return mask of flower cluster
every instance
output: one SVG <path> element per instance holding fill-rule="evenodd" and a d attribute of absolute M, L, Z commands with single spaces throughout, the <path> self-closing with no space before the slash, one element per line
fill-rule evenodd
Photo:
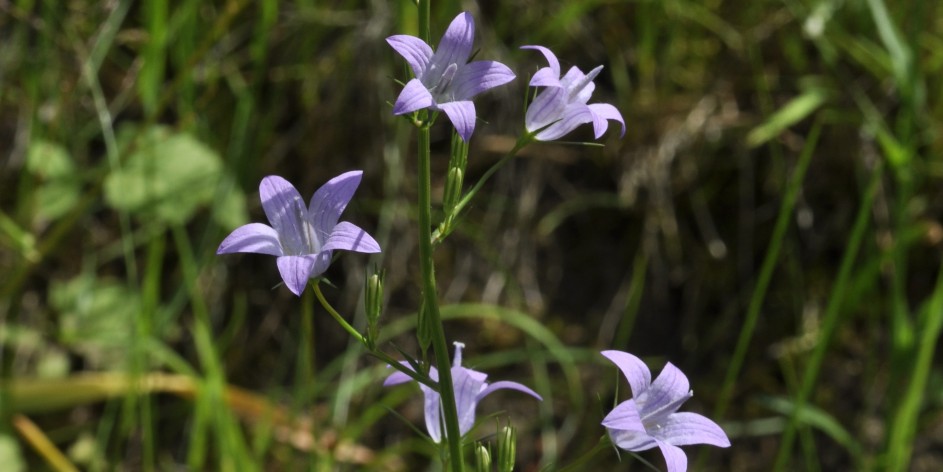
<path fill-rule="evenodd" d="M 335 250 L 369 253 L 380 253 L 380 246 L 370 234 L 352 223 L 339 220 L 362 180 L 362 171 L 350 171 L 333 178 L 316 191 L 307 205 L 293 185 L 278 175 L 262 178 L 259 189 L 261 204 L 270 225 L 251 223 L 237 228 L 223 240 L 216 253 L 257 253 L 275 256 L 281 277 L 290 292 L 300 296 L 310 279 L 320 277 L 329 267 Z M 693 395 L 685 375 L 669 362 L 653 382 L 648 368 L 637 356 L 621 351 L 610 350 L 600 353 L 618 367 L 628 379 L 633 397 L 617 405 L 602 421 L 613 444 L 625 450 L 638 451 L 658 448 L 665 458 L 669 472 L 685 472 L 688 459 L 679 446 L 702 443 L 727 448 L 731 443 L 718 424 L 700 414 L 676 411 Z M 435 50 L 420 38 L 406 35 L 388 36 L 387 43 L 410 64 L 414 77 L 405 84 L 392 109 L 395 115 L 409 114 L 425 109 L 446 114 L 463 141 L 471 139 L 477 119 L 473 98 L 489 89 L 511 82 L 516 76 L 507 66 L 496 61 L 470 61 L 476 24 L 468 12 L 458 15 L 448 27 Z M 627 129 L 621 113 L 610 103 L 589 103 L 602 65 L 585 73 L 573 66 L 563 75 L 558 58 L 547 47 L 532 45 L 521 48 L 540 52 L 549 64 L 532 75 L 529 86 L 541 88 L 525 112 L 523 143 L 561 139 L 582 124 L 591 123 L 597 140 L 607 131 L 610 120 L 620 123 L 622 137 Z M 327 304 L 328 311 L 377 356 L 399 369 L 384 380 L 386 387 L 421 379 L 426 428 L 431 439 L 438 444 L 448 437 L 442 426 L 446 423 L 439 392 L 448 392 L 449 383 L 440 383 L 437 368 L 429 368 L 428 376 L 414 371 L 415 362 L 399 362 L 375 350 L 376 324 L 382 305 L 382 275 L 370 277 L 367 290 L 368 334 L 364 338 Z M 487 382 L 487 374 L 461 366 L 464 345 L 456 341 L 453 364 L 441 377 L 451 376 L 460 435 L 464 436 L 474 427 L 477 404 L 496 390 L 512 389 L 542 401 L 542 397 L 529 387 L 514 381 Z M 460 192 L 463 163 L 449 172 L 457 175 Z M 454 457 L 460 457 L 461 449 L 452 441 Z M 454 416 L 448 423 L 454 433 L 456 426 Z M 425 121 L 425 115 L 414 116 L 414 122 Z M 437 389 L 425 384 L 439 383 Z"/>

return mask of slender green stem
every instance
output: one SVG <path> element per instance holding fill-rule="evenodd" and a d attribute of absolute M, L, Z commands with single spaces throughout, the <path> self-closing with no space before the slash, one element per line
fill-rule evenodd
<path fill-rule="evenodd" d="M 462 472 L 464 467 L 456 404 L 451 372 L 451 366 L 437 298 L 433 258 L 431 208 L 431 172 L 430 131 L 427 125 L 419 128 L 418 133 L 418 208 L 420 264 L 424 305 L 432 333 L 432 342 L 439 379 L 440 397 L 453 472 Z M 427 2 L 420 1 L 420 5 Z"/>
<path fill-rule="evenodd" d="M 353 327 L 328 303 L 320 289 L 318 280 L 312 284 L 316 296 L 321 304 L 330 315 L 352 336 L 365 346 L 367 346 L 367 342 L 364 336 Z"/>
<path fill-rule="evenodd" d="M 502 167 L 509 161 L 516 156 L 518 152 L 529 144 L 534 141 L 534 135 L 530 133 L 526 133 L 520 137 L 513 148 L 498 161 L 489 168 L 466 194 L 461 199 L 455 206 L 449 215 L 446 216 L 446 221 L 456 218 L 494 173 Z M 432 244 L 437 244 L 446 238 L 455 226 L 448 226 L 448 227 L 437 229 L 432 235 Z"/>
<path fill-rule="evenodd" d="M 715 412 L 714 418 L 722 418 L 725 413 L 731 399 L 734 385 L 744 361 L 757 323 L 764 298 L 778 260 L 781 246 L 788 228 L 791 214 L 798 197 L 802 182 L 818 140 L 822 124 L 817 120 L 810 133 L 797 166 L 791 178 L 781 205 L 768 251 L 762 265 L 761 270 L 750 300 L 746 318 L 742 326 L 735 349 L 726 374 Z"/>
<path fill-rule="evenodd" d="M 334 319 L 339 322 L 344 329 L 368 349 L 369 354 L 386 363 L 391 367 L 407 375 L 418 382 L 428 386 L 438 393 L 439 389 L 439 385 L 429 377 L 402 364 L 384 352 L 374 348 L 372 350 L 363 336 L 352 327 L 326 299 L 320 289 L 318 281 L 312 284 L 317 298 L 324 309 L 331 314 Z"/>
<path fill-rule="evenodd" d="M 804 405 L 810 396 L 816 381 L 828 347 L 841 319 L 841 307 L 845 300 L 845 291 L 851 285 L 848 281 L 852 274 L 852 269 L 869 222 L 873 203 L 883 172 L 878 165 L 874 170 L 855 220 L 849 241 L 842 259 L 837 277 L 825 311 L 824 318 L 818 341 L 810 359 L 804 370 L 804 376 L 797 396 L 794 401 L 794 407 L 788 425 L 783 434 L 773 471 L 778 471 L 788 469 L 793 440 Z"/>

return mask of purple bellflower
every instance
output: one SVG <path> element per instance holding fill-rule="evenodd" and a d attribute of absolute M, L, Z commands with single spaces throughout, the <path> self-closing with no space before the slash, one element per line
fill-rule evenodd
<path fill-rule="evenodd" d="M 407 83 L 397 99 L 393 111 L 396 116 L 427 108 L 445 112 L 464 141 L 468 142 L 475 128 L 476 112 L 472 98 L 488 89 L 505 84 L 515 78 L 514 73 L 505 65 L 495 61 L 481 61 L 467 62 L 472 51 L 475 27 L 471 13 L 465 12 L 458 15 L 451 23 L 442 37 L 435 52 L 421 39 L 408 35 L 395 35 L 387 38 L 388 44 L 407 61 L 416 77 Z"/>
<path fill-rule="evenodd" d="M 349 171 L 330 180 L 315 192 L 307 208 L 299 192 L 289 182 L 279 176 L 266 176 L 260 183 L 260 195 L 263 209 L 271 225 L 251 223 L 239 227 L 223 240 L 216 254 L 243 252 L 276 255 L 279 272 L 287 287 L 299 297 L 310 278 L 316 277 L 326 271 L 330 264 L 333 250 L 346 250 L 365 253 L 381 252 L 378 243 L 362 229 L 351 223 L 338 221 L 361 181 L 362 171 Z"/>
<path fill-rule="evenodd" d="M 477 405 L 482 398 L 499 389 L 513 389 L 530 395 L 541 401 L 541 396 L 529 388 L 519 383 L 511 381 L 500 381 L 489 385 L 486 381 L 488 375 L 461 366 L 463 343 L 455 342 L 455 355 L 451 372 L 453 381 L 459 424 L 460 434 L 465 435 L 475 424 L 475 412 Z M 440 395 L 426 385 L 420 384 L 425 403 L 425 421 L 428 433 L 435 443 L 439 443 L 445 433 L 440 430 L 443 422 L 440 417 L 441 408 L 440 403 Z M 413 380 L 409 376 L 401 372 L 394 372 L 384 382 L 383 386 L 390 386 L 405 383 Z M 429 375 L 433 381 L 438 381 L 437 368 L 431 367 Z M 402 364 L 409 367 L 408 362 Z"/>
<path fill-rule="evenodd" d="M 532 78 L 529 85 L 536 87 L 546 87 L 535 98 L 528 108 L 525 118 L 525 125 L 528 132 L 535 133 L 535 139 L 542 141 L 551 141 L 566 135 L 580 125 L 586 123 L 593 123 L 595 138 L 600 138 L 608 128 L 608 120 L 615 120 L 621 124 L 622 130 L 620 137 L 624 135 L 626 127 L 622 116 L 613 105 L 602 103 L 586 105 L 595 87 L 593 80 L 602 70 L 602 65 L 585 74 L 574 65 L 562 78 L 559 61 L 547 47 L 535 46 L 522 46 L 522 49 L 533 49 L 543 53 L 550 66 L 539 69 Z"/>
<path fill-rule="evenodd" d="M 659 447 L 666 460 L 668 472 L 684 472 L 687 468 L 687 456 L 678 446 L 694 444 L 706 444 L 722 447 L 729 447 L 730 443 L 726 434 L 715 422 L 699 414 L 688 412 L 677 412 L 678 408 L 693 395 L 687 378 L 679 369 L 669 362 L 655 381 L 651 382 L 650 370 L 637 356 L 621 351 L 610 350 L 600 353 L 618 366 L 628 380 L 634 397 L 618 405 L 602 420 L 602 425 L 607 428 L 610 438 L 618 447 L 631 451 L 641 451 Z"/>

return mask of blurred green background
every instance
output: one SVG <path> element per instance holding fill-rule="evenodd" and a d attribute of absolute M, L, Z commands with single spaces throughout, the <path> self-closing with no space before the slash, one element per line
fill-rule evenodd
<path fill-rule="evenodd" d="M 518 2 L 432 2 L 434 38 L 459 11 L 470 10 L 477 20 L 479 58 L 501 60 L 518 73 L 518 79 L 477 99 L 480 120 L 471 147 L 467 182 L 472 182 L 512 146 L 522 126 L 525 84 L 544 59 L 519 45 L 550 46 L 565 68 L 605 66 L 592 101 L 613 103 L 625 116 L 629 131 L 621 141 L 612 127 L 599 148 L 552 143 L 532 145 L 493 178 L 453 236 L 438 248 L 436 263 L 448 338 L 466 343 L 465 365 L 532 386 L 546 397 L 540 404 L 510 391 L 483 402 L 477 438 L 486 438 L 508 417 L 518 428 L 519 470 L 550 470 L 578 459 L 605 434 L 598 421 L 629 389 L 597 351 L 617 348 L 643 357 L 656 374 L 668 360 L 688 374 L 695 396 L 683 408 L 714 417 L 731 436 L 732 448 L 687 447 L 691 470 L 942 470 L 943 461 L 943 375 L 936 350 L 943 321 L 941 147 L 943 9 L 928 0 L 595 1 L 526 0 Z M 362 326 L 362 279 L 374 267 L 387 269 L 384 338 L 409 353 L 416 349 L 410 330 L 419 304 L 412 129 L 390 111 L 408 68 L 383 40 L 393 33 L 415 33 L 415 6 L 407 1 L 84 1 L 0 0 L 0 467 L 4 470 L 423 470 L 438 453 L 407 426 L 422 427 L 418 388 L 382 389 L 386 369 L 345 336 L 307 292 L 299 301 L 283 286 L 270 256 L 215 256 L 221 238 L 241 223 L 264 220 L 256 188 L 263 175 L 278 174 L 294 183 L 306 199 L 326 180 L 346 170 L 364 169 L 364 181 L 344 217 L 376 235 L 385 251 L 379 255 L 345 254 L 329 269 L 326 296 L 357 326 Z M 441 192 L 450 128 L 441 122 L 433 129 L 434 188 Z M 648 470 L 639 460 L 604 449 L 585 466 Z M 566 139 L 592 140 L 586 125 Z M 658 452 L 639 455 L 662 468 Z"/>

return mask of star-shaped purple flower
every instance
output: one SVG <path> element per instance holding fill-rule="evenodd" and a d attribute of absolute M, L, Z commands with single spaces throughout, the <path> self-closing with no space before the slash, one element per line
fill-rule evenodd
<path fill-rule="evenodd" d="M 388 37 L 387 41 L 394 50 L 406 59 L 416 77 L 408 82 L 394 104 L 394 115 L 400 115 L 426 108 L 445 112 L 463 140 L 468 141 L 472 135 L 475 127 L 476 113 L 472 98 L 489 89 L 506 83 L 514 79 L 515 75 L 507 66 L 495 61 L 481 61 L 467 62 L 471 53 L 474 39 L 474 20 L 470 13 L 465 12 L 458 15 L 450 24 L 434 53 L 431 47 L 421 39 L 408 35 L 396 35 Z"/>
<path fill-rule="evenodd" d="M 669 472 L 685 472 L 687 467 L 687 456 L 678 446 L 694 444 L 708 444 L 720 447 L 730 447 L 730 442 L 723 430 L 713 421 L 699 414 L 687 412 L 677 412 L 678 408 L 693 395 L 687 378 L 679 369 L 669 362 L 652 384 L 650 370 L 637 356 L 621 351 L 610 350 L 600 353 L 618 366 L 628 380 L 634 397 L 621 403 L 604 418 L 602 425 L 607 428 L 610 438 L 618 447 L 631 451 L 640 451 L 659 447 L 665 458 Z"/>
<path fill-rule="evenodd" d="M 489 385 L 486 381 L 487 374 L 461 367 L 463 343 L 455 342 L 455 354 L 451 371 L 456 401 L 460 434 L 465 435 L 475 424 L 475 412 L 477 405 L 482 398 L 499 389 L 513 389 L 530 395 L 541 401 L 541 396 L 529 388 L 519 383 L 511 381 L 500 381 Z M 443 435 L 440 416 L 441 409 L 440 402 L 440 395 L 426 385 L 420 384 L 425 402 L 425 422 L 429 435 L 436 443 L 440 442 Z M 390 386 L 412 381 L 409 376 L 401 372 L 396 372 L 387 377 L 382 385 Z M 438 381 L 437 368 L 431 367 L 429 375 L 433 381 Z M 408 363 L 401 363 L 409 368 Z"/>
<path fill-rule="evenodd" d="M 625 124 L 621 114 L 613 105 L 602 103 L 586 105 L 595 87 L 593 80 L 602 69 L 600 65 L 586 74 L 574 66 L 562 77 L 559 62 L 556 57 L 547 47 L 536 46 L 522 46 L 522 49 L 532 49 L 540 51 L 548 61 L 549 66 L 539 69 L 532 78 L 529 85 L 545 87 L 528 107 L 525 118 L 526 129 L 535 135 L 536 139 L 543 141 L 555 140 L 567 134 L 580 125 L 586 123 L 593 123 L 595 138 L 600 138 L 608 128 L 608 120 L 615 120 L 621 124 L 622 130 L 620 137 L 625 134 Z"/>
<path fill-rule="evenodd" d="M 287 287 L 294 293 L 300 296 L 308 280 L 325 272 L 330 264 L 333 250 L 346 250 L 365 253 L 381 252 L 378 243 L 362 229 L 351 223 L 337 221 L 361 182 L 362 171 L 350 171 L 333 178 L 316 191 L 307 207 L 299 193 L 289 182 L 278 176 L 267 176 L 261 181 L 259 190 L 263 209 L 271 225 L 252 223 L 241 226 L 224 239 L 217 250 L 217 254 L 242 252 L 266 254 L 276 256 L 278 269 Z"/>

